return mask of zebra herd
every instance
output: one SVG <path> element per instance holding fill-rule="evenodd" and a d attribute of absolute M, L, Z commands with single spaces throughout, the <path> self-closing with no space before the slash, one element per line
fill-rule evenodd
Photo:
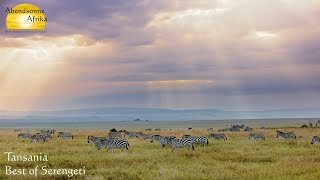
<path fill-rule="evenodd" d="M 231 128 L 229 128 L 219 129 L 218 132 L 220 132 L 233 131 L 238 132 L 242 129 L 244 129 L 244 131 L 253 131 L 253 128 L 252 128 L 248 126 L 245 127 L 242 123 L 241 125 L 231 125 Z M 213 128 L 208 128 L 210 129 L 206 129 L 209 131 L 213 131 Z"/>
<path fill-rule="evenodd" d="M 108 151 L 117 148 L 123 151 L 128 149 L 129 143 L 126 137 L 133 138 L 149 139 L 151 143 L 155 142 L 159 143 L 161 148 L 165 148 L 167 146 L 171 147 L 172 151 L 184 147 L 188 148 L 190 150 L 195 150 L 194 145 L 199 144 L 202 146 L 209 146 L 209 139 L 212 138 L 215 140 L 222 140 L 226 141 L 228 139 L 225 133 L 211 133 L 207 136 L 198 136 L 187 134 L 183 135 L 180 139 L 175 136 L 162 136 L 162 135 L 146 133 L 130 131 L 122 130 L 124 131 L 112 132 L 111 131 L 104 137 L 98 137 L 90 135 L 87 138 L 87 142 L 90 144 L 91 140 L 98 150 L 101 150 L 102 147 L 105 147 Z M 17 137 L 19 138 L 30 139 L 30 143 L 35 141 L 40 142 L 45 142 L 52 138 L 53 134 L 55 134 L 56 130 L 40 130 L 40 132 L 35 134 L 25 133 L 19 133 Z M 276 138 L 280 137 L 286 140 L 291 138 L 292 139 L 298 138 L 294 132 L 285 132 L 276 130 Z M 256 139 L 266 140 L 265 135 L 261 133 L 250 133 L 248 136 L 249 139 Z M 58 132 L 56 137 L 68 138 L 73 139 L 74 137 L 71 132 Z M 246 131 L 252 131 L 249 126 L 245 127 L 242 125 L 235 125 L 230 128 L 237 129 L 249 129 Z M 315 143 L 320 142 L 320 137 L 316 136 L 312 136 L 311 144 Z"/>
<path fill-rule="evenodd" d="M 20 133 L 16 136 L 19 138 L 30 139 L 30 142 L 35 142 L 33 141 L 42 142 L 46 142 L 49 140 L 47 139 L 52 139 L 52 135 L 55 134 L 56 130 L 40 130 L 40 132 L 35 134 L 25 133 Z M 64 138 L 66 137 L 74 139 L 72 133 L 68 132 L 58 132 L 58 137 L 62 137 Z"/>

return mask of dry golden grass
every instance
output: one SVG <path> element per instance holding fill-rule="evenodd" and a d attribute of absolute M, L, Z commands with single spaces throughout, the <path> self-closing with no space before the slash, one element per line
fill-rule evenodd
<path fill-rule="evenodd" d="M 92 142 L 87 143 L 87 135 L 101 136 L 106 135 L 106 131 L 98 130 L 71 131 L 75 134 L 75 139 L 59 139 L 56 134 L 46 143 L 31 142 L 28 140 L 17 139 L 18 132 L 11 130 L 0 129 L 0 148 L 2 153 L 0 161 L 1 167 L 0 178 L 28 178 L 33 179 L 33 176 L 5 176 L 5 165 L 10 165 L 17 168 L 31 168 L 37 165 L 41 166 L 45 165 L 54 168 L 80 168 L 86 165 L 86 176 L 75 178 L 92 179 L 94 178 L 99 179 L 320 179 L 320 144 L 310 145 L 311 137 L 315 135 L 320 135 L 320 129 L 316 128 L 281 128 L 281 130 L 289 131 L 293 131 L 298 135 L 296 140 L 275 139 L 275 129 L 261 130 L 257 128 L 254 132 L 262 132 L 266 137 L 265 141 L 248 139 L 249 132 L 228 132 L 224 133 L 228 136 L 228 141 L 214 141 L 212 138 L 208 147 L 195 146 L 196 151 L 191 151 L 187 149 L 179 149 L 172 152 L 169 147 L 162 149 L 158 142 L 154 143 L 150 143 L 150 141 L 136 138 L 128 138 L 130 144 L 129 151 L 121 152 L 121 150 L 116 150 L 109 152 L 105 149 L 98 151 Z M 16 154 L 38 154 L 41 152 L 49 157 L 49 162 L 8 162 L 3 152 L 10 151 Z M 202 129 L 186 130 L 176 130 L 170 130 L 150 133 L 165 135 L 172 135 L 180 137 L 184 134 L 203 135 L 208 135 L 207 131 Z M 57 176 L 39 176 L 39 178 L 50 179 L 54 178 L 59 179 L 63 179 L 67 176 Z M 36 133 L 35 129 L 32 133 Z"/>

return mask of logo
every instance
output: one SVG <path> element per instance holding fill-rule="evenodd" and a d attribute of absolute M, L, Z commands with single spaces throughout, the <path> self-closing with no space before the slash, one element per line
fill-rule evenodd
<path fill-rule="evenodd" d="M 24 4 L 19 4 L 12 8 L 7 7 L 4 12 L 7 13 L 6 22 L 7 31 L 8 30 L 44 30 L 46 25 L 47 19 L 45 16 L 45 10 L 41 9 L 35 5 L 27 3 L 22 3 Z"/>

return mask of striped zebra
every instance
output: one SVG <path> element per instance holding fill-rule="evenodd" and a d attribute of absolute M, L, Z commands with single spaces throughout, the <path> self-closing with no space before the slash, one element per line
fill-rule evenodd
<path fill-rule="evenodd" d="M 142 133 L 140 136 L 144 138 L 142 139 L 151 139 L 153 136 L 153 134 L 146 134 Z"/>
<path fill-rule="evenodd" d="M 121 138 L 122 136 L 120 132 L 109 132 L 108 135 L 109 138 L 113 139 L 117 138 Z"/>
<path fill-rule="evenodd" d="M 313 144 L 317 142 L 320 142 L 320 137 L 318 136 L 313 136 L 312 139 L 311 144 Z"/>
<path fill-rule="evenodd" d="M 249 139 L 253 138 L 256 139 L 260 139 L 265 140 L 265 136 L 261 133 L 252 133 L 250 134 L 249 135 Z"/>
<path fill-rule="evenodd" d="M 47 133 L 54 134 L 56 130 L 50 129 L 52 130 L 40 130 L 40 133 Z"/>
<path fill-rule="evenodd" d="M 47 137 L 45 138 L 49 138 L 52 139 L 52 135 L 49 133 L 36 133 L 36 135 L 41 134 L 41 135 Z"/>
<path fill-rule="evenodd" d="M 38 133 L 34 135 L 33 135 L 30 137 L 31 141 L 29 142 L 34 142 L 32 141 L 37 140 L 37 142 L 41 141 L 46 142 L 49 137 L 48 134 L 44 133 Z"/>
<path fill-rule="evenodd" d="M 99 151 L 103 146 L 104 144 L 103 145 L 102 140 L 96 139 L 91 139 Z M 88 142 L 89 144 L 89 141 Z"/>
<path fill-rule="evenodd" d="M 210 138 L 214 138 L 216 140 L 221 140 L 219 139 L 227 140 L 227 136 L 226 135 L 222 133 L 218 134 L 210 133 L 208 137 Z"/>
<path fill-rule="evenodd" d="M 134 137 L 139 137 L 139 134 L 136 132 L 130 132 L 126 131 L 124 135 L 125 138 L 125 136 Z"/>
<path fill-rule="evenodd" d="M 18 136 L 18 138 L 31 138 L 32 135 L 28 133 L 19 133 Z"/>
<path fill-rule="evenodd" d="M 213 131 L 213 128 L 208 128 L 207 131 Z"/>
<path fill-rule="evenodd" d="M 294 132 L 286 132 L 278 131 L 277 129 L 276 133 L 277 132 L 276 138 L 280 137 L 279 136 L 286 140 L 289 138 L 296 139 L 296 136 Z"/>
<path fill-rule="evenodd" d="M 171 136 L 165 136 L 155 135 L 151 137 L 151 143 L 155 142 L 153 141 L 157 141 L 159 142 L 161 147 L 164 148 L 166 144 L 167 145 L 170 145 L 171 143 L 171 139 L 175 139 L 177 137 Z"/>
<path fill-rule="evenodd" d="M 106 137 L 100 137 L 90 136 L 90 134 L 87 138 L 89 144 L 91 142 L 89 141 L 95 142 L 100 141 L 104 139 L 106 139 Z"/>
<path fill-rule="evenodd" d="M 123 139 L 104 139 L 100 141 L 102 145 L 102 146 L 106 146 L 106 147 L 109 152 L 110 148 L 111 150 L 115 148 L 118 148 L 122 150 L 123 151 L 124 149 L 128 150 L 129 142 L 128 144 L 127 140 Z M 100 148 L 102 147 L 98 147 L 98 150 L 102 149 Z"/>
<path fill-rule="evenodd" d="M 186 147 L 190 150 L 195 150 L 193 144 L 192 140 L 190 139 L 171 139 L 170 144 L 171 142 L 172 150 L 171 149 L 172 153 L 174 149 L 179 149 L 181 147 Z"/>
<path fill-rule="evenodd" d="M 253 131 L 253 128 L 252 128 L 248 126 L 244 128 L 244 131 Z"/>
<path fill-rule="evenodd" d="M 209 142 L 207 137 L 203 136 L 195 136 L 185 135 L 181 138 L 184 139 L 191 139 L 193 144 L 201 144 L 203 147 L 204 145 L 208 146 Z"/>
<path fill-rule="evenodd" d="M 72 138 L 73 140 L 74 137 L 71 132 L 58 132 L 58 137 L 61 137 L 66 138 L 64 137 Z"/>

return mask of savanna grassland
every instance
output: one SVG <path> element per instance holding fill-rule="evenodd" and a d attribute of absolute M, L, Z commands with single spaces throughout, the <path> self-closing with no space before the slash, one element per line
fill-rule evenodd
<path fill-rule="evenodd" d="M 87 135 L 106 136 L 107 130 L 69 130 L 75 135 L 75 139 L 66 139 L 58 138 L 56 133 L 52 139 L 45 143 L 35 142 L 30 143 L 30 139 L 18 139 L 16 135 L 20 132 L 14 132 L 13 129 L 0 129 L 0 152 L 2 152 L 0 163 L 1 171 L 0 178 L 21 179 L 34 179 L 34 176 L 5 176 L 5 165 L 10 165 L 16 168 L 31 168 L 35 166 L 47 166 L 51 168 L 79 168 L 86 167 L 86 176 L 77 176 L 74 178 L 93 179 L 210 179 L 320 179 L 320 143 L 311 145 L 311 137 L 315 135 L 320 135 L 320 128 L 280 128 L 280 130 L 289 131 L 294 131 L 297 135 L 297 140 L 286 140 L 279 138 L 275 138 L 275 128 L 271 129 L 256 129 L 252 132 L 262 132 L 266 137 L 266 141 L 248 139 L 249 132 L 225 132 L 228 138 L 227 141 L 210 139 L 208 147 L 203 147 L 199 145 L 195 145 L 195 151 L 191 151 L 185 148 L 179 149 L 171 152 L 171 148 L 167 147 L 162 149 L 158 142 L 152 143 L 148 140 L 137 138 L 127 138 L 130 144 L 129 151 L 114 150 L 109 152 L 104 148 L 99 151 L 92 142 L 87 143 Z M 7 156 L 2 153 L 7 151 L 17 154 L 21 154 L 32 155 L 41 153 L 48 155 L 48 162 L 8 162 Z M 184 134 L 201 135 L 209 135 L 206 129 L 195 129 L 191 130 L 181 129 L 173 129 L 171 130 L 163 130 L 159 132 L 152 131 L 151 133 L 163 135 L 172 135 L 180 137 Z M 38 176 L 38 178 L 49 179 L 65 179 L 66 176 L 57 175 L 53 176 Z M 34 133 L 38 131 L 35 129 L 30 131 Z"/>

